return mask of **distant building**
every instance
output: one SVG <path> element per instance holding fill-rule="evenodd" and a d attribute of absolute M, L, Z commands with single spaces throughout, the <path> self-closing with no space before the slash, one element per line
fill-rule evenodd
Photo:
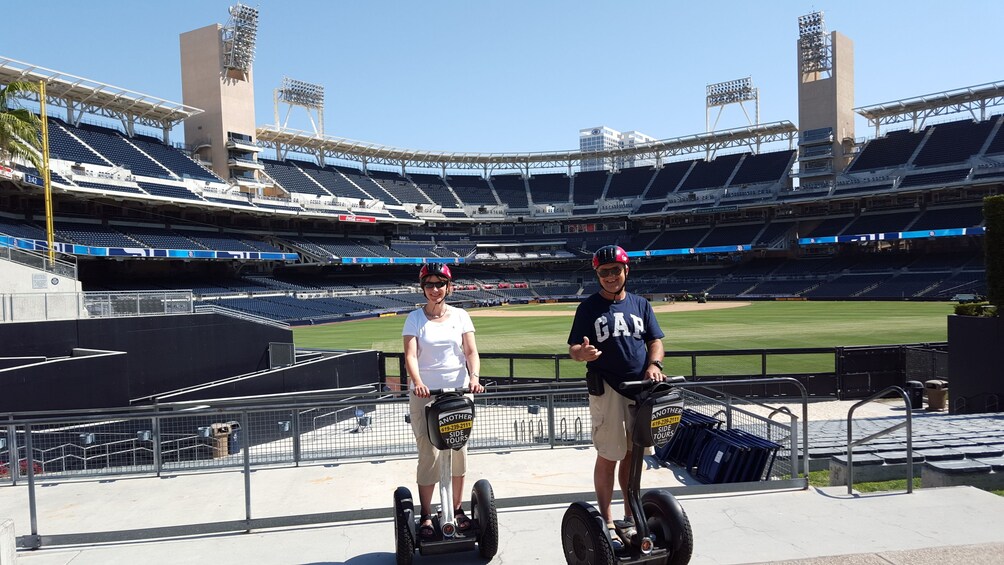
<path fill-rule="evenodd" d="M 638 145 L 655 141 L 656 139 L 643 133 L 636 131 L 621 132 L 605 126 L 580 129 L 580 151 L 585 152 L 598 151 L 634 147 Z M 613 159 L 582 159 L 580 166 L 581 171 L 609 170 L 615 168 L 620 169 L 650 165 L 654 165 L 654 160 L 644 159 L 638 159 L 633 156 Z"/>

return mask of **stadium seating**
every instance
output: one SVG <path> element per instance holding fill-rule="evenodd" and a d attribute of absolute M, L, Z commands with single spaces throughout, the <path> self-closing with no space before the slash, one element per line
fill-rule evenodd
<path fill-rule="evenodd" d="M 113 166 L 111 162 L 97 154 L 94 150 L 85 145 L 80 139 L 71 133 L 72 127 L 57 119 L 49 118 L 49 125 L 48 129 L 50 144 L 50 158 L 80 163 L 87 163 L 105 166 Z"/>
<path fill-rule="evenodd" d="M 483 177 L 470 175 L 459 175 L 447 177 L 446 182 L 452 188 L 463 204 L 468 205 L 498 205 L 500 204 L 493 194 L 491 188 L 487 182 Z"/>
<path fill-rule="evenodd" d="M 111 228 L 99 224 L 59 222 L 54 225 L 57 240 L 92 246 L 105 247 L 131 247 L 142 246 L 139 242 Z"/>
<path fill-rule="evenodd" d="M 875 139 L 868 143 L 848 168 L 848 172 L 854 172 L 896 167 L 906 165 L 908 161 L 924 138 L 926 131 L 916 133 L 905 130 L 901 130 L 888 133 L 883 137 Z"/>
<path fill-rule="evenodd" d="M 654 177 L 656 172 L 652 167 L 636 167 L 621 170 L 611 176 L 605 197 L 607 199 L 619 199 L 636 198 L 641 197 Z"/>
<path fill-rule="evenodd" d="M 566 203 L 570 201 L 570 178 L 561 172 L 556 174 L 546 174 L 536 175 L 528 179 L 528 186 L 530 195 L 534 204 L 559 203 Z"/>
<path fill-rule="evenodd" d="M 498 175 L 491 177 L 491 182 L 501 202 L 508 205 L 512 209 L 523 210 L 529 208 L 528 197 L 528 191 L 525 179 L 520 175 Z"/>
<path fill-rule="evenodd" d="M 383 171 L 370 170 L 368 174 L 370 178 L 378 184 L 388 193 L 394 195 L 394 199 L 402 203 L 427 204 L 431 204 L 435 203 L 426 196 L 409 180 L 396 173 Z"/>
<path fill-rule="evenodd" d="M 140 151 L 119 135 L 117 131 L 102 127 L 83 124 L 78 128 L 63 123 L 63 127 L 115 165 L 124 167 L 136 175 L 157 178 L 173 178 L 174 176 L 170 171 Z"/>
<path fill-rule="evenodd" d="M 795 156 L 795 150 L 746 155 L 729 184 L 731 186 L 738 186 L 765 183 L 775 183 L 780 181 L 788 174 Z"/>
<path fill-rule="evenodd" d="M 265 159 L 259 159 L 264 167 L 264 172 L 285 190 L 290 193 L 311 194 L 321 196 L 332 196 L 320 183 L 303 172 L 294 161 L 286 163 Z"/>
<path fill-rule="evenodd" d="M 992 129 L 996 124 L 996 119 L 973 123 L 972 119 L 934 125 L 933 130 L 912 162 L 918 167 L 925 167 L 964 162 L 974 155 L 978 154 Z"/>
<path fill-rule="evenodd" d="M 693 168 L 684 180 L 677 192 L 685 192 L 707 188 L 724 187 L 729 180 L 744 154 L 732 154 L 718 157 L 710 161 L 697 161 Z"/>
<path fill-rule="evenodd" d="M 409 176 L 414 184 L 433 202 L 445 208 L 457 207 L 461 205 L 454 194 L 439 175 L 411 173 Z"/>
<path fill-rule="evenodd" d="M 605 171 L 590 171 L 577 173 L 573 178 L 573 199 L 575 204 L 581 204 L 585 205 L 592 204 L 601 197 L 605 190 L 607 183 L 611 176 Z"/>

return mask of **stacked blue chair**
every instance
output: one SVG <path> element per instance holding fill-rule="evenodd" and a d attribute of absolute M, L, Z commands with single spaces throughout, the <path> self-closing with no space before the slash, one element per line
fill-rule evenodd
<path fill-rule="evenodd" d="M 679 426 L 669 442 L 656 450 L 655 455 L 659 460 L 665 463 L 673 463 L 689 469 L 693 467 L 692 459 L 696 459 L 691 453 L 699 454 L 703 445 L 705 430 L 717 429 L 721 426 L 722 422 L 715 418 L 686 408 L 683 412 Z"/>
<path fill-rule="evenodd" d="M 709 437 L 702 450 L 697 462 L 694 477 L 702 482 L 714 484 L 736 482 L 758 481 L 769 475 L 776 455 L 781 446 L 775 443 L 738 429 L 721 430 L 717 429 L 704 430 Z"/>

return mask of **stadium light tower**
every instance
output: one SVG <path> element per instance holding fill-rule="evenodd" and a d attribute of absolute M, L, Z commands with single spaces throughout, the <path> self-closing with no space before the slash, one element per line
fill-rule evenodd
<path fill-rule="evenodd" d="M 801 61 L 801 67 L 803 74 L 815 74 L 815 78 L 829 78 L 833 70 L 833 56 L 830 36 L 827 32 L 823 12 L 819 11 L 798 17 L 799 29 L 799 54 Z"/>
<path fill-rule="evenodd" d="M 753 86 L 751 77 L 738 79 L 706 85 L 706 130 L 709 134 L 716 128 L 725 106 L 732 104 L 738 104 L 746 117 L 749 125 L 759 125 L 759 90 Z M 753 101 L 755 108 L 754 119 L 750 117 L 743 102 Z M 719 110 L 713 125 L 710 122 L 711 109 L 717 107 Z M 710 149 L 705 158 L 710 160 L 713 155 Z M 758 153 L 760 147 L 758 143 L 756 149 Z"/>
<path fill-rule="evenodd" d="M 230 19 L 222 31 L 223 35 L 224 54 L 223 65 L 228 77 L 239 80 L 246 80 L 251 68 L 254 58 L 259 14 L 257 9 L 238 3 L 230 8 Z"/>
<path fill-rule="evenodd" d="M 759 89 L 753 86 L 751 76 L 745 78 L 710 84 L 706 88 L 706 132 L 712 132 L 717 125 L 725 106 L 732 104 L 739 104 L 750 125 L 759 125 Z M 755 106 L 755 116 L 752 120 L 743 103 L 748 101 L 753 101 Z M 713 107 L 720 108 L 714 124 L 710 125 L 710 112 Z"/>
<path fill-rule="evenodd" d="M 282 86 L 274 90 L 274 107 L 276 128 L 284 129 L 288 122 L 290 113 L 294 107 L 298 106 L 306 109 L 315 134 L 323 136 L 324 128 L 323 121 L 324 99 L 324 86 L 284 77 Z M 280 103 L 285 103 L 287 107 L 284 121 L 280 124 Z M 313 111 L 317 113 L 316 120 Z"/>

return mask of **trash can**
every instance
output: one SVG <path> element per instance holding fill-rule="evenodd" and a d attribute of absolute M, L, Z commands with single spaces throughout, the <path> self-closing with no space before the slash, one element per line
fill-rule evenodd
<path fill-rule="evenodd" d="M 211 443 L 213 450 L 213 457 L 217 458 L 228 456 L 228 439 L 231 433 L 230 425 L 225 423 L 214 423 L 210 425 L 211 433 Z"/>
<path fill-rule="evenodd" d="M 906 392 L 910 401 L 911 409 L 919 409 L 923 408 L 924 383 L 917 381 L 911 380 L 905 382 L 906 388 Z"/>
<path fill-rule="evenodd" d="M 933 379 L 925 382 L 925 387 L 928 398 L 928 410 L 933 411 L 941 411 L 946 409 L 946 403 L 948 387 L 948 382 L 940 379 Z"/>
<path fill-rule="evenodd" d="M 230 430 L 227 447 L 227 454 L 238 454 L 241 452 L 242 434 L 240 423 L 236 421 L 227 422 Z"/>

